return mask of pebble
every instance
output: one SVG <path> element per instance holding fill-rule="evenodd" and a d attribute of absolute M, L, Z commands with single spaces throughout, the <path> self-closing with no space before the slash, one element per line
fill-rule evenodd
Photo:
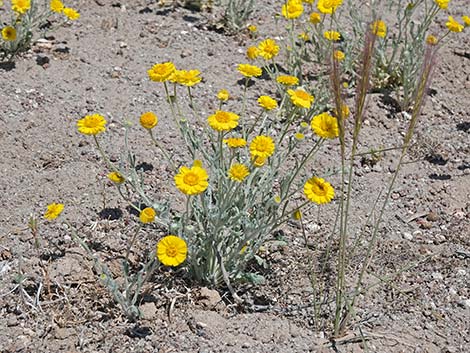
<path fill-rule="evenodd" d="M 437 272 L 436 272 L 432 273 L 432 275 L 433 279 L 438 280 L 443 280 L 444 278 L 442 274 Z"/>
<path fill-rule="evenodd" d="M 463 307 L 467 309 L 470 309 L 470 299 L 465 299 L 460 301 L 459 300 L 458 304 Z"/>
<path fill-rule="evenodd" d="M 427 216 L 426 219 L 431 222 L 435 222 L 435 221 L 439 220 L 439 215 L 435 212 L 431 211 Z"/>
<path fill-rule="evenodd" d="M 460 276 L 465 276 L 467 273 L 465 269 L 460 269 L 458 270 L 457 271 L 457 275 Z"/>
<path fill-rule="evenodd" d="M 151 302 L 147 302 L 147 303 L 142 304 L 139 308 L 142 314 L 142 318 L 145 320 L 152 320 L 156 317 L 157 309 L 155 303 Z"/>
<path fill-rule="evenodd" d="M 412 234 L 408 232 L 404 232 L 403 234 L 403 238 L 410 241 L 413 240 L 413 236 Z"/>

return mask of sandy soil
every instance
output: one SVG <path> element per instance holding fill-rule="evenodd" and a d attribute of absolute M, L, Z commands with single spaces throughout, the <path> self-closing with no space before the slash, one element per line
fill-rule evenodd
<path fill-rule="evenodd" d="M 397 273 L 405 264 L 415 263 L 415 268 L 396 275 L 393 281 L 374 288 L 361 297 L 348 335 L 335 341 L 328 340 L 329 320 L 314 321 L 312 288 L 307 275 L 327 239 L 333 204 L 324 208 L 318 221 L 316 212 L 307 226 L 308 240 L 319 246 L 307 250 L 296 224 L 286 226 L 281 234 L 288 246 L 268 245 L 262 255 L 269 268 L 254 268 L 266 277 L 265 285 L 240 285 L 237 289 L 245 304 L 235 305 L 227 291 L 201 288 L 164 269 L 155 275 L 142 302 L 143 319 L 137 324 L 126 321 L 106 290 L 98 284 L 92 266 L 60 221 L 40 226 L 41 247 L 37 250 L 27 225 L 30 214 L 41 215 L 48 203 L 61 201 L 67 205 L 63 217 L 72 223 L 87 240 L 94 244 L 94 250 L 113 268 L 136 221 L 107 180 L 105 168 L 89 138 L 76 132 L 76 120 L 91 112 L 104 113 L 109 123 L 101 142 L 114 159 L 119 157 L 123 147 L 122 121 L 131 120 L 137 125 L 130 135 L 135 151 L 145 168 L 149 189 L 163 197 L 177 198 L 170 181 L 171 172 L 151 147 L 145 132 L 137 127 L 138 115 L 152 109 L 160 116 L 159 139 L 183 161 L 177 151 L 181 143 L 170 119 L 162 90 L 147 79 L 146 70 L 155 63 L 171 60 L 180 68 L 199 68 L 205 80 L 194 92 L 203 117 L 216 109 L 215 92 L 224 87 L 233 93 L 232 107 L 239 105 L 242 93 L 235 65 L 245 61 L 244 52 L 251 41 L 245 33 L 233 37 L 210 29 L 216 14 L 194 12 L 180 7 L 161 9 L 152 1 L 78 1 L 72 2 L 82 12 L 80 20 L 58 30 L 11 66 L 0 67 L 0 205 L 0 352 L 364 352 L 469 352 L 470 319 L 470 177 L 470 105 L 470 31 L 454 36 L 442 51 L 416 136 L 412 159 L 402 170 L 386 216 L 368 283 L 376 283 L 379 277 Z M 360 150 L 393 145 L 394 139 L 405 131 L 407 120 L 381 93 L 371 93 Z M 351 230 L 355 230 L 364 220 L 371 203 L 395 169 L 397 152 L 386 152 L 376 164 L 366 160 L 357 167 Z M 274 34 L 275 1 L 262 0 L 252 22 L 259 25 L 260 38 Z M 331 168 L 337 158 L 337 142 L 330 142 L 317 160 L 316 168 Z M 151 249 L 162 234 L 158 228 L 149 227 L 140 240 L 138 250 Z M 465 0 L 451 1 L 454 16 L 469 15 Z M 257 81 L 248 98 L 254 100 L 265 85 Z M 26 276 L 21 289 L 15 281 L 20 274 Z M 359 258 L 351 261 L 351 272 L 359 267 Z"/>

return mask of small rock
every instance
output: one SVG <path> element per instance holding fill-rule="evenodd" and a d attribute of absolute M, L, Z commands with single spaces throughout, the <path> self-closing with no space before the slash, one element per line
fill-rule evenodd
<path fill-rule="evenodd" d="M 467 273 L 465 269 L 460 269 L 458 270 L 457 271 L 457 275 L 460 276 L 465 276 Z"/>
<path fill-rule="evenodd" d="M 455 212 L 453 216 L 458 219 L 461 220 L 465 218 L 465 213 L 462 211 L 459 211 Z"/>
<path fill-rule="evenodd" d="M 128 44 L 125 42 L 120 42 L 119 47 L 122 48 L 127 48 Z"/>
<path fill-rule="evenodd" d="M 408 232 L 404 232 L 403 234 L 403 238 L 410 241 L 413 240 L 413 236 L 412 234 Z"/>
<path fill-rule="evenodd" d="M 467 309 L 470 309 L 470 299 L 465 299 L 460 301 L 459 300 L 458 304 L 463 307 Z"/>
<path fill-rule="evenodd" d="M 435 212 L 431 211 L 426 217 L 427 220 L 431 222 L 435 222 L 435 221 L 439 220 L 439 215 Z"/>
<path fill-rule="evenodd" d="M 157 308 L 154 302 L 148 302 L 143 304 L 139 307 L 139 308 L 142 314 L 142 318 L 145 320 L 153 320 L 156 316 L 157 312 Z"/>
<path fill-rule="evenodd" d="M 399 193 L 392 193 L 391 198 L 394 200 L 396 200 L 400 198 L 400 197 Z"/>
<path fill-rule="evenodd" d="M 432 273 L 432 275 L 433 279 L 438 280 L 440 281 L 444 279 L 443 275 L 441 273 L 436 272 Z"/>
<path fill-rule="evenodd" d="M 65 339 L 73 335 L 75 335 L 75 330 L 72 328 L 58 328 L 55 330 L 55 334 L 54 337 L 61 340 Z"/>
<path fill-rule="evenodd" d="M 184 58 L 192 55 L 192 51 L 188 49 L 183 50 L 180 54 L 181 58 Z"/>
<path fill-rule="evenodd" d="M 212 308 L 216 306 L 221 302 L 221 298 L 219 293 L 215 290 L 208 289 L 207 287 L 202 287 L 199 291 L 198 299 L 202 305 L 208 308 Z"/>
<path fill-rule="evenodd" d="M 18 325 L 18 321 L 17 317 L 12 317 L 7 320 L 7 326 L 9 327 L 16 326 Z"/>

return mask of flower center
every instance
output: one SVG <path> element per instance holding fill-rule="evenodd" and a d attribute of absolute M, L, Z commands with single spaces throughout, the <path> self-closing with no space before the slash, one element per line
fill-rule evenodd
<path fill-rule="evenodd" d="M 198 181 L 198 176 L 194 173 L 190 172 L 185 175 L 183 179 L 185 183 L 186 184 L 192 186 L 197 185 Z"/>
<path fill-rule="evenodd" d="M 305 101 L 308 100 L 308 94 L 305 92 L 300 90 L 296 92 L 296 96 L 300 99 Z"/>
<path fill-rule="evenodd" d="M 227 123 L 231 120 L 230 119 L 229 115 L 223 112 L 219 112 L 216 116 L 216 120 L 220 123 Z"/>
<path fill-rule="evenodd" d="M 178 253 L 178 249 L 174 246 L 168 246 L 166 249 L 166 255 L 169 257 L 176 257 L 177 253 Z"/>
<path fill-rule="evenodd" d="M 92 117 L 90 118 L 85 120 L 85 123 L 86 127 L 91 128 L 97 127 L 99 124 L 99 120 L 94 117 Z"/>
<path fill-rule="evenodd" d="M 326 195 L 326 189 L 323 184 L 318 183 L 314 183 L 312 187 L 312 191 L 317 195 L 322 196 Z"/>

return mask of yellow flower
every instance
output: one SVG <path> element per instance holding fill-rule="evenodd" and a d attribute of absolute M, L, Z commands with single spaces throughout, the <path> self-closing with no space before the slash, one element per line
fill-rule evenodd
<path fill-rule="evenodd" d="M 229 92 L 225 89 L 223 89 L 218 92 L 217 97 L 220 101 L 226 101 L 228 100 L 230 95 L 229 96 Z"/>
<path fill-rule="evenodd" d="M 261 76 L 262 72 L 262 69 L 257 66 L 248 64 L 239 64 L 238 67 L 238 71 L 243 75 L 248 78 L 250 78 L 256 76 L 256 77 Z"/>
<path fill-rule="evenodd" d="M 286 86 L 298 85 L 299 81 L 298 77 L 286 75 L 281 75 L 276 78 L 276 80 L 277 82 Z"/>
<path fill-rule="evenodd" d="M 265 163 L 267 159 L 266 157 L 254 156 L 252 156 L 252 160 L 253 166 L 258 168 L 263 166 Z"/>
<path fill-rule="evenodd" d="M 309 124 L 307 122 L 303 121 L 300 123 L 301 128 L 306 129 L 304 128 L 308 128 Z"/>
<path fill-rule="evenodd" d="M 439 8 L 443 9 L 447 9 L 448 7 L 448 3 L 451 1 L 449 0 L 435 0 L 435 2 Z"/>
<path fill-rule="evenodd" d="M 223 140 L 223 142 L 227 144 L 228 147 L 233 148 L 238 148 L 245 147 L 247 143 L 247 141 L 243 138 L 228 138 Z"/>
<path fill-rule="evenodd" d="M 282 203 L 280 202 L 282 201 L 280 196 L 278 195 L 277 194 L 274 198 L 274 202 L 278 204 Z"/>
<path fill-rule="evenodd" d="M 287 92 L 289 95 L 292 102 L 295 106 L 309 109 L 314 100 L 314 97 L 308 93 L 301 89 L 294 90 L 290 89 Z"/>
<path fill-rule="evenodd" d="M 336 10 L 342 3 L 343 0 L 319 0 L 317 4 L 317 7 L 320 12 L 324 14 L 333 14 Z"/>
<path fill-rule="evenodd" d="M 325 31 L 323 35 L 325 36 L 323 37 L 330 41 L 339 41 L 341 36 L 339 32 L 335 31 Z"/>
<path fill-rule="evenodd" d="M 308 199 L 312 202 L 319 204 L 323 204 L 328 203 L 332 200 L 335 194 L 334 189 L 331 184 L 327 182 L 322 178 L 312 177 L 305 183 L 304 188 L 304 193 Z"/>
<path fill-rule="evenodd" d="M 452 16 L 449 16 L 448 18 L 448 22 L 446 22 L 446 25 L 449 30 L 449 31 L 456 32 L 462 32 L 464 28 L 465 27 L 455 20 L 454 20 Z"/>
<path fill-rule="evenodd" d="M 249 31 L 253 33 L 257 31 L 257 26 L 255 25 L 248 25 L 248 27 L 247 27 Z"/>
<path fill-rule="evenodd" d="M 265 109 L 266 110 L 272 110 L 278 107 L 278 105 L 277 101 L 270 97 L 265 95 L 261 96 L 260 96 L 257 101 L 258 101 L 259 105 Z"/>
<path fill-rule="evenodd" d="M 335 60 L 339 61 L 339 62 L 343 60 L 344 60 L 345 56 L 344 52 L 343 52 L 340 50 L 335 50 L 333 54 Z"/>
<path fill-rule="evenodd" d="M 173 82 L 186 86 L 191 87 L 199 83 L 203 79 L 199 76 L 201 71 L 197 70 L 175 70 L 169 79 Z"/>
<path fill-rule="evenodd" d="M 47 206 L 47 210 L 44 215 L 44 218 L 48 220 L 53 220 L 57 218 L 62 212 L 64 208 L 64 205 L 59 203 L 52 203 Z"/>
<path fill-rule="evenodd" d="M 259 55 L 259 50 L 258 48 L 254 46 L 251 46 L 247 48 L 246 55 L 248 59 L 252 60 L 256 59 Z"/>
<path fill-rule="evenodd" d="M 19 14 L 23 14 L 27 12 L 31 7 L 31 1 L 29 0 L 12 0 L 12 10 L 18 13 Z"/>
<path fill-rule="evenodd" d="M 470 17 L 465 15 L 461 17 L 463 18 L 462 19 L 464 23 L 465 27 L 466 27 L 470 26 Z"/>
<path fill-rule="evenodd" d="M 112 172 L 107 175 L 108 179 L 117 184 L 120 184 L 124 182 L 125 180 L 125 178 L 118 172 Z"/>
<path fill-rule="evenodd" d="M 341 106 L 341 111 L 342 117 L 343 119 L 348 117 L 350 114 L 350 110 L 348 106 L 346 104 L 342 103 Z M 336 109 L 334 109 L 334 113 L 336 116 L 338 115 Z"/>
<path fill-rule="evenodd" d="M 371 29 L 374 34 L 379 37 L 384 38 L 386 35 L 387 31 L 387 27 L 384 21 L 380 20 L 377 20 L 371 24 Z"/>
<path fill-rule="evenodd" d="M 154 221 L 156 215 L 156 211 L 152 208 L 151 207 L 147 207 L 141 211 L 139 215 L 139 219 L 142 223 L 147 224 L 145 223 L 150 223 Z"/>
<path fill-rule="evenodd" d="M 314 116 L 311 121 L 311 127 L 314 132 L 319 136 L 323 138 L 327 138 L 331 139 L 337 137 L 339 133 L 337 119 L 325 112 L 321 114 Z"/>
<path fill-rule="evenodd" d="M 160 240 L 157 245 L 157 258 L 163 265 L 176 267 L 177 266 L 184 262 L 187 256 L 187 247 L 186 242 L 182 239 L 178 237 L 173 235 L 169 235 Z"/>
<path fill-rule="evenodd" d="M 299 140 L 299 141 L 304 139 L 305 137 L 306 136 L 302 133 L 299 132 L 295 133 L 294 137 L 298 140 Z"/>
<path fill-rule="evenodd" d="M 321 15 L 318 13 L 314 12 L 310 14 L 309 21 L 313 24 L 315 25 L 320 23 L 321 21 Z"/>
<path fill-rule="evenodd" d="M 310 40 L 309 39 L 309 36 L 307 32 L 303 32 L 299 34 L 298 37 L 303 40 L 306 41 Z"/>
<path fill-rule="evenodd" d="M 271 156 L 274 152 L 275 150 L 275 145 L 273 140 L 271 137 L 263 135 L 259 135 L 254 138 L 251 142 L 250 147 L 250 152 L 252 157 L 258 157 L 267 158 Z"/>
<path fill-rule="evenodd" d="M 15 40 L 17 36 L 16 29 L 10 26 L 7 26 L 3 28 L 1 32 L 2 34 L 2 38 L 6 41 L 13 41 Z"/>
<path fill-rule="evenodd" d="M 250 174 L 248 167 L 243 164 L 237 163 L 233 165 L 229 168 L 228 174 L 229 178 L 234 181 L 241 182 Z"/>
<path fill-rule="evenodd" d="M 302 216 L 302 214 L 300 210 L 299 209 L 295 211 L 294 211 L 292 216 L 294 216 L 292 217 L 296 220 L 301 220 Z"/>
<path fill-rule="evenodd" d="M 217 110 L 216 113 L 208 117 L 208 122 L 211 128 L 218 131 L 228 131 L 238 126 L 239 115 L 232 112 Z"/>
<path fill-rule="evenodd" d="M 435 36 L 430 34 L 426 38 L 426 43 L 430 45 L 436 45 L 438 43 L 438 39 Z"/>
<path fill-rule="evenodd" d="M 147 113 L 143 113 L 140 117 L 140 125 L 146 129 L 150 129 L 149 130 L 155 127 L 158 123 L 158 119 L 156 115 L 152 112 L 145 112 Z"/>
<path fill-rule="evenodd" d="M 105 131 L 106 120 L 102 115 L 98 114 L 91 114 L 93 115 L 88 115 L 81 119 L 77 123 L 78 131 L 83 134 L 88 135 L 96 135 L 100 133 Z"/>
<path fill-rule="evenodd" d="M 287 3 L 282 6 L 282 14 L 285 18 L 290 19 L 294 19 L 300 17 L 302 14 L 304 9 L 301 0 L 288 0 Z"/>
<path fill-rule="evenodd" d="M 275 40 L 268 38 L 260 43 L 258 46 L 258 55 L 263 57 L 265 60 L 269 60 L 276 56 L 279 52 L 280 48 L 277 44 Z"/>
<path fill-rule="evenodd" d="M 152 68 L 147 71 L 149 77 L 152 81 L 159 82 L 164 82 L 168 80 L 174 72 L 176 70 L 175 65 L 171 62 L 164 62 L 166 63 L 161 63 L 153 65 Z"/>
<path fill-rule="evenodd" d="M 61 13 L 64 9 L 64 5 L 63 5 L 62 1 L 58 0 L 51 0 L 50 3 L 50 10 L 57 13 Z"/>
<path fill-rule="evenodd" d="M 190 168 L 185 166 L 181 167 L 178 174 L 174 178 L 175 183 L 177 188 L 182 192 L 187 195 L 196 195 L 201 193 L 205 191 L 208 187 L 208 175 L 205 169 L 199 166 L 194 165 Z"/>
<path fill-rule="evenodd" d="M 65 14 L 67 18 L 71 20 L 77 20 L 80 16 L 80 15 L 75 9 L 71 8 L 64 8 L 63 10 L 64 16 Z"/>

